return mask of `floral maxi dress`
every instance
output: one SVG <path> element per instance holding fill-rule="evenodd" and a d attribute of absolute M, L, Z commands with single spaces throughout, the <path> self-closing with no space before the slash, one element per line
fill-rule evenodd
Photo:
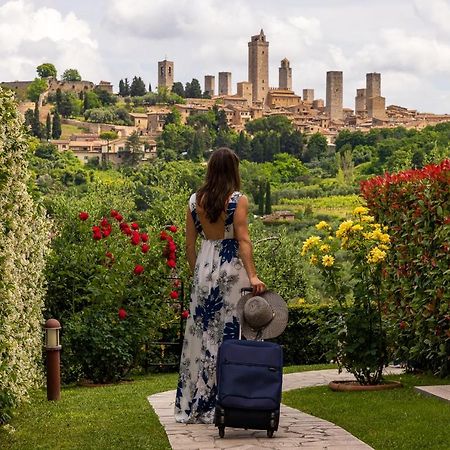
<path fill-rule="evenodd" d="M 241 289 L 250 285 L 248 277 L 240 258 L 238 242 L 234 237 L 233 218 L 241 193 L 234 192 L 229 201 L 226 212 L 224 240 L 206 240 L 196 210 L 196 194 L 191 195 L 189 206 L 197 232 L 202 239 L 201 245 L 196 261 L 190 303 L 190 312 L 186 325 L 180 365 L 180 375 L 176 393 L 175 410 L 175 418 L 177 422 L 190 423 L 213 423 L 217 392 L 216 377 L 216 358 L 219 346 L 223 340 L 239 338 L 239 324 L 235 309 L 236 304 L 241 295 Z"/>

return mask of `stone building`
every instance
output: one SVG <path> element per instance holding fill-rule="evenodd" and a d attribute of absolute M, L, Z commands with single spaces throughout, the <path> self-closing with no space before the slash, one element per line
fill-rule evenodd
<path fill-rule="evenodd" d="M 218 95 L 231 95 L 232 93 L 232 89 L 231 72 L 219 72 L 218 93 Z"/>
<path fill-rule="evenodd" d="M 248 106 L 251 106 L 253 101 L 252 88 L 252 83 L 243 81 L 245 82 L 238 82 L 237 85 L 237 96 L 240 97 L 244 98 L 247 100 Z"/>
<path fill-rule="evenodd" d="M 328 71 L 326 79 L 326 111 L 332 121 L 336 120 L 340 121 L 343 120 L 343 71 Z"/>
<path fill-rule="evenodd" d="M 107 92 L 111 94 L 113 94 L 113 85 L 108 81 L 107 81 L 101 80 L 97 86 L 96 84 L 96 88 Z"/>
<path fill-rule="evenodd" d="M 288 107 L 296 105 L 301 102 L 301 98 L 295 94 L 292 90 L 284 89 L 275 89 L 271 88 L 268 92 L 266 99 L 266 105 L 271 108 Z"/>
<path fill-rule="evenodd" d="M 367 114 L 366 113 L 366 89 L 364 88 L 359 88 L 361 89 L 357 89 L 356 93 L 355 102 L 355 113 L 359 115 Z"/>
<path fill-rule="evenodd" d="M 367 114 L 369 118 L 373 119 L 373 118 L 382 120 L 386 118 L 385 102 L 385 98 L 381 96 L 381 73 L 366 73 L 366 104 Z"/>
<path fill-rule="evenodd" d="M 165 60 L 158 62 L 158 88 L 165 88 L 171 90 L 174 82 L 174 61 L 169 61 L 165 59 Z"/>
<path fill-rule="evenodd" d="M 269 88 L 269 66 L 268 62 L 269 52 L 269 42 L 266 41 L 266 37 L 262 29 L 259 34 L 251 37 L 251 40 L 248 44 L 248 80 L 252 85 L 252 93 L 253 101 L 261 101 L 264 105 Z"/>
<path fill-rule="evenodd" d="M 211 75 L 205 75 L 204 80 L 204 92 L 211 97 L 215 95 L 215 76 Z"/>
<path fill-rule="evenodd" d="M 309 103 L 313 103 L 314 99 L 314 89 L 303 89 L 303 99 L 304 101 Z"/>
<path fill-rule="evenodd" d="M 279 89 L 292 90 L 292 68 L 290 67 L 290 63 L 288 59 L 284 58 L 281 62 L 279 69 Z"/>

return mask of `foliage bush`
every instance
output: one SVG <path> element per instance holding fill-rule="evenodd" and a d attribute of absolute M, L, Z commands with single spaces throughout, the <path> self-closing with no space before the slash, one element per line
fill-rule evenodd
<path fill-rule="evenodd" d="M 42 209 L 35 204 L 27 190 L 28 177 L 26 160 L 27 146 L 23 131 L 22 121 L 14 103 L 13 94 L 3 91 L 0 87 L 0 424 L 9 419 L 13 408 L 26 399 L 30 389 L 37 386 L 41 381 L 42 329 L 42 311 L 45 288 L 43 273 L 48 241 L 49 226 Z"/>
<path fill-rule="evenodd" d="M 330 362 L 328 355 L 331 349 L 328 343 L 330 339 L 328 335 L 331 331 L 329 324 L 338 322 L 339 310 L 336 304 L 330 303 L 326 305 L 304 304 L 289 307 L 289 321 L 286 329 L 283 334 L 274 341 L 283 346 L 283 351 L 284 365 L 316 364 Z"/>
<path fill-rule="evenodd" d="M 446 160 L 439 164 L 428 166 L 420 170 L 411 170 L 392 175 L 388 174 L 370 179 L 361 183 L 361 192 L 376 219 L 389 227 L 392 240 L 392 250 L 386 270 L 386 278 L 389 294 L 386 313 L 392 322 L 398 358 L 414 366 L 431 370 L 444 376 L 450 374 L 450 160 Z"/>
<path fill-rule="evenodd" d="M 143 346 L 157 336 L 160 323 L 173 313 L 164 301 L 173 291 L 167 277 L 175 267 L 175 246 L 169 233 L 160 235 L 158 230 L 135 220 L 137 216 L 133 212 L 133 200 L 125 187 L 117 189 L 99 187 L 83 197 L 70 199 L 62 196 L 50 204 L 56 227 L 53 249 L 47 269 L 49 288 L 47 303 L 48 314 L 58 318 L 63 325 L 63 371 L 66 381 L 83 376 L 99 382 L 120 380 L 133 366 L 138 365 Z M 123 215 L 114 213 L 119 206 Z M 126 227 L 124 217 L 131 220 Z"/>
<path fill-rule="evenodd" d="M 342 222 L 336 231 L 326 221 L 319 222 L 316 227 L 321 235 L 311 236 L 303 242 L 302 255 L 309 258 L 310 264 L 317 267 L 324 280 L 323 290 L 328 293 L 340 305 L 340 315 L 338 324 L 331 324 L 335 329 L 330 335 L 330 345 L 335 346 L 332 351 L 340 370 L 344 368 L 355 376 L 360 384 L 378 384 L 382 379 L 382 371 L 387 361 L 387 346 L 386 329 L 383 323 L 381 312 L 383 296 L 382 274 L 384 262 L 390 246 L 390 238 L 386 231 L 386 227 L 382 228 L 380 224 L 373 223 L 374 218 L 367 215 L 368 210 L 364 207 L 356 207 L 353 213 L 354 219 Z M 343 281 L 348 274 L 352 277 L 350 282 Z"/>

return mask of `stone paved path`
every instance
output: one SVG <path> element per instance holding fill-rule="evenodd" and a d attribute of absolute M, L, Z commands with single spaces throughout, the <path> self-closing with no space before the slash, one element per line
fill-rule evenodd
<path fill-rule="evenodd" d="M 152 395 L 147 398 L 157 414 L 168 436 L 170 444 L 174 450 L 238 449 L 242 450 L 279 449 L 287 450 L 300 448 L 305 449 L 360 450 L 372 448 L 345 430 L 329 422 L 283 405 L 281 409 L 279 429 L 271 440 L 266 437 L 266 431 L 261 431 L 226 428 L 224 440 L 218 437 L 218 429 L 213 425 L 191 424 L 187 425 L 176 423 L 173 419 L 175 391 L 169 391 Z M 300 388 L 327 384 L 332 380 L 352 379 L 352 375 L 346 374 L 338 375 L 335 369 L 288 374 L 283 376 L 283 391 Z M 400 373 L 402 370 L 390 369 L 388 373 Z"/>
<path fill-rule="evenodd" d="M 426 395 L 433 396 L 445 401 L 450 402 L 450 385 L 435 385 L 433 386 L 417 386 L 414 388 L 416 391 Z"/>

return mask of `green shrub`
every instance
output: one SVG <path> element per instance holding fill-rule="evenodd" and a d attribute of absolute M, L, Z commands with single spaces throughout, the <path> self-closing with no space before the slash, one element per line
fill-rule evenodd
<path fill-rule="evenodd" d="M 0 88 L 0 424 L 8 420 L 14 408 L 27 399 L 29 390 L 37 386 L 42 380 L 41 365 L 42 343 L 42 311 L 45 288 L 43 273 L 48 242 L 49 226 L 42 210 L 34 202 L 27 190 L 28 173 L 26 159 L 28 148 L 23 133 L 22 121 L 13 99 L 13 94 Z"/>
<path fill-rule="evenodd" d="M 320 305 L 303 304 L 289 307 L 289 320 L 287 328 L 282 335 L 274 341 L 283 346 L 284 365 L 314 364 L 330 362 L 326 355 L 331 349 L 329 344 L 330 340 L 329 334 L 331 331 L 328 324 L 338 321 L 338 308 L 334 304 Z"/>
<path fill-rule="evenodd" d="M 415 367 L 428 369 L 443 376 L 450 374 L 450 182 L 450 159 L 438 165 L 431 165 L 419 170 L 411 170 L 392 175 L 388 174 L 370 179 L 361 184 L 361 191 L 372 213 L 380 223 L 388 226 L 391 237 L 392 247 L 385 273 L 389 295 L 386 307 L 386 313 L 391 322 L 397 357 Z"/>

